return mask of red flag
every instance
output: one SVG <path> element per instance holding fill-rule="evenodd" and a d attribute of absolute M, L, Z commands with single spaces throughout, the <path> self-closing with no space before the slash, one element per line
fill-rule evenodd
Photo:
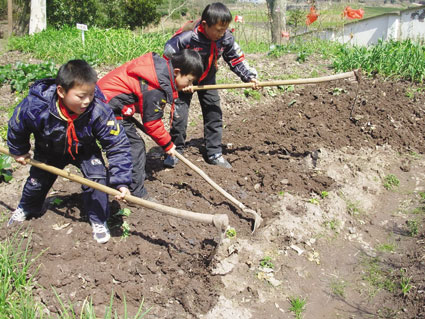
<path fill-rule="evenodd" d="M 289 32 L 283 31 L 281 31 L 281 37 L 283 38 L 285 38 L 289 39 L 290 37 L 290 36 Z"/>
<path fill-rule="evenodd" d="M 343 13 L 344 17 L 345 17 L 351 20 L 352 19 L 362 19 L 364 14 L 364 10 L 361 8 L 356 10 L 351 8 L 350 6 L 347 6 L 344 11 Z"/>
<path fill-rule="evenodd" d="M 319 15 L 316 12 L 316 10 L 314 6 L 310 7 L 310 12 L 307 16 L 306 23 L 306 25 L 309 25 L 316 21 Z"/>
<path fill-rule="evenodd" d="M 243 23 L 243 16 L 236 15 L 234 20 L 237 24 L 239 21 L 239 23 Z"/>

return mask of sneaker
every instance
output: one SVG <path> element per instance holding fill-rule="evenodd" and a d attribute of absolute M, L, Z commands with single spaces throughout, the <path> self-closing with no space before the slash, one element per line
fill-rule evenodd
<path fill-rule="evenodd" d="M 104 223 L 94 222 L 91 223 L 92 227 L 93 238 L 99 243 L 106 243 L 110 238 L 110 232 L 107 225 L 107 224 L 106 220 Z"/>
<path fill-rule="evenodd" d="M 165 167 L 172 168 L 174 168 L 177 164 L 179 161 L 178 157 L 167 155 L 163 163 Z"/>
<path fill-rule="evenodd" d="M 12 214 L 12 215 L 7 224 L 8 227 L 14 223 L 21 223 L 26 220 L 29 215 L 30 214 L 26 212 L 20 207 L 18 207 Z"/>
<path fill-rule="evenodd" d="M 208 162 L 213 165 L 217 165 L 217 166 L 229 169 L 232 168 L 231 164 L 223 157 L 221 153 L 220 153 L 213 155 L 208 158 Z"/>

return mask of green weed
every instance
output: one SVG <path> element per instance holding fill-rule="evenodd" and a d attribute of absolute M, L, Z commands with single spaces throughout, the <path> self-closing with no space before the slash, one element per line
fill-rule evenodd
<path fill-rule="evenodd" d="M 52 205 L 57 206 L 59 206 L 63 201 L 62 199 L 58 198 L 54 198 L 53 202 L 52 200 Z"/>
<path fill-rule="evenodd" d="M 9 182 L 13 178 L 11 170 L 11 165 L 12 159 L 10 156 L 3 154 L 1 155 L 0 156 L 0 182 L 2 181 Z"/>
<path fill-rule="evenodd" d="M 317 205 L 319 204 L 319 199 L 315 198 L 310 198 L 309 201 L 309 203 Z"/>
<path fill-rule="evenodd" d="M 127 221 L 124 221 L 121 226 L 122 232 L 121 239 L 127 239 L 130 235 L 130 226 Z"/>
<path fill-rule="evenodd" d="M 124 209 L 120 209 L 117 213 L 116 215 L 120 216 L 124 216 L 129 217 L 131 213 L 131 210 L 128 208 L 122 208 Z"/>
<path fill-rule="evenodd" d="M 244 94 L 247 98 L 251 97 L 255 100 L 259 101 L 261 98 L 261 93 L 258 91 L 250 89 L 244 89 Z"/>
<path fill-rule="evenodd" d="M 43 62 L 36 64 L 30 64 L 26 63 L 18 62 L 13 66 L 10 64 L 4 66 L 0 66 L 0 85 L 2 85 L 9 82 L 13 91 L 22 92 L 27 89 L 30 84 L 36 80 L 46 78 L 52 78 L 56 77 L 57 71 L 56 66 L 53 62 L 49 61 L 50 62 Z"/>
<path fill-rule="evenodd" d="M 424 214 L 425 212 L 425 206 L 419 206 L 421 207 L 417 207 L 410 213 L 415 214 Z"/>
<path fill-rule="evenodd" d="M 306 300 L 299 297 L 293 297 L 289 299 L 289 301 L 291 306 L 289 310 L 295 314 L 295 318 L 297 319 L 301 319 L 302 317 L 302 312 L 305 310 Z"/>
<path fill-rule="evenodd" d="M 272 258 L 270 256 L 266 256 L 264 257 L 260 260 L 260 264 L 259 262 L 261 268 L 269 268 L 273 269 L 274 267 L 274 263 L 273 265 Z"/>
<path fill-rule="evenodd" d="M 338 297 L 343 298 L 345 297 L 345 290 L 347 286 L 347 283 L 343 280 L 339 280 L 339 279 L 331 282 L 331 287 L 330 285 L 333 294 Z"/>
<path fill-rule="evenodd" d="M 323 200 L 325 198 L 328 197 L 329 193 L 326 191 L 322 191 L 320 195 Z"/>
<path fill-rule="evenodd" d="M 340 224 L 340 222 L 338 220 L 334 219 L 330 220 L 328 220 L 324 222 L 324 225 L 333 231 L 338 232 L 338 228 Z"/>
<path fill-rule="evenodd" d="M 236 230 L 234 228 L 230 227 L 230 228 L 226 230 L 226 237 L 229 238 L 235 238 L 237 233 L 236 234 Z"/>
<path fill-rule="evenodd" d="M 403 296 L 407 296 L 412 287 L 412 286 L 410 283 L 412 277 L 405 277 L 406 271 L 405 269 L 402 269 L 400 270 L 401 274 L 400 286 Z"/>
<path fill-rule="evenodd" d="M 393 252 L 395 251 L 396 245 L 393 243 L 384 243 L 386 244 L 382 244 L 377 247 L 377 250 L 384 252 Z"/>
<path fill-rule="evenodd" d="M 34 286 L 34 274 L 30 274 L 29 270 L 31 266 L 38 257 L 33 258 L 29 249 L 29 244 L 31 239 L 30 235 L 27 239 L 22 236 L 19 229 L 14 235 L 8 237 L 0 242 L 0 312 L 3 318 L 37 318 L 37 314 L 40 314 L 40 308 L 35 302 L 31 293 Z"/>
<path fill-rule="evenodd" d="M 390 190 L 394 188 L 394 187 L 398 187 L 400 183 L 399 179 L 394 175 L 392 174 L 388 174 L 384 179 L 384 185 L 383 185 L 385 189 Z"/>
<path fill-rule="evenodd" d="M 78 318 L 83 319 L 91 319 L 102 318 L 97 316 L 95 312 L 95 308 L 92 302 L 92 298 L 86 298 L 83 303 L 80 315 L 78 317 L 76 311 L 71 303 L 66 304 L 60 297 L 54 289 L 53 289 L 56 297 L 61 307 L 59 311 L 60 318 L 67 319 L 74 319 Z M 114 292 L 112 291 L 110 299 L 109 305 L 105 307 L 105 313 L 102 319 L 112 319 L 129 318 L 127 307 L 126 298 L 124 294 L 123 300 L 124 308 L 124 312 L 123 316 L 119 316 L 116 311 L 113 311 L 114 297 Z M 150 312 L 151 308 L 143 311 L 144 300 L 143 298 L 136 313 L 133 319 L 142 319 L 146 314 Z"/>
<path fill-rule="evenodd" d="M 418 235 L 419 231 L 419 229 L 418 222 L 415 220 L 407 220 L 406 222 L 410 236 L 414 237 L 414 236 Z"/>
<path fill-rule="evenodd" d="M 390 292 L 394 292 L 396 285 L 392 277 L 392 271 L 389 269 L 385 269 L 381 263 L 380 259 L 377 257 L 373 258 L 365 258 L 362 262 L 364 268 L 364 274 L 362 279 L 368 282 L 373 289 L 371 292 L 372 296 L 376 294 L 379 290 L 384 289 Z"/>

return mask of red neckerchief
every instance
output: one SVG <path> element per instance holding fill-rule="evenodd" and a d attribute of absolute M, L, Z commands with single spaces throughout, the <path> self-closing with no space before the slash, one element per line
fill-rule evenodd
<path fill-rule="evenodd" d="M 210 49 L 210 53 L 208 62 L 208 66 L 198 81 L 198 83 L 202 81 L 208 74 L 212 66 L 213 61 L 216 68 L 217 68 L 217 64 L 218 50 L 215 41 L 211 41 Z M 198 31 L 206 35 L 205 30 L 202 24 L 201 23 L 198 27 Z"/>
<path fill-rule="evenodd" d="M 66 119 L 68 123 L 67 132 L 66 131 L 68 146 L 68 151 L 71 156 L 75 161 L 75 158 L 73 154 L 71 149 L 72 145 L 72 141 L 76 142 L 75 151 L 77 155 L 78 153 L 78 141 L 79 143 L 76 133 L 74 123 L 73 121 L 79 116 L 76 114 L 69 115 L 68 111 L 65 106 L 64 106 L 61 98 L 59 98 L 59 107 L 61 112 Z"/>

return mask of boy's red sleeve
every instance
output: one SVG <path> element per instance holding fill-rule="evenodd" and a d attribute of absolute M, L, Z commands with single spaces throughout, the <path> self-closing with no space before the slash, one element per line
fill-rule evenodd
<path fill-rule="evenodd" d="M 167 150 L 171 149 L 174 144 L 172 143 L 170 134 L 166 131 L 163 123 L 161 119 L 157 119 L 149 122 L 145 122 L 144 124 L 145 132 L 160 146 L 165 150 L 163 151 L 169 151 Z"/>

